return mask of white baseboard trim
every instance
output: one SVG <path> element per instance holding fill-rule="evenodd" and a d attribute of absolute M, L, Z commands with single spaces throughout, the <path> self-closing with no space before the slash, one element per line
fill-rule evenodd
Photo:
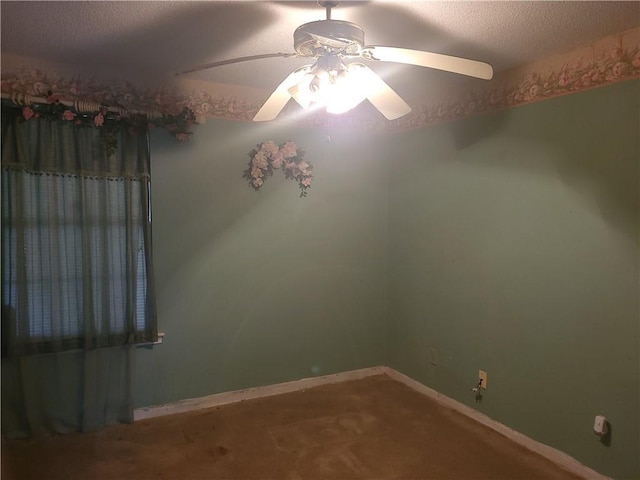
<path fill-rule="evenodd" d="M 161 405 L 134 409 L 134 421 L 213 407 L 248 400 L 298 391 L 317 386 L 361 379 L 371 376 L 385 374 L 397 381 L 404 384 L 444 406 L 452 409 L 480 423 L 505 436 L 523 447 L 544 457 L 568 471 L 589 480 L 611 480 L 610 478 L 584 465 L 566 453 L 532 439 L 474 409 L 436 391 L 389 367 L 379 366 L 340 373 L 265 386 L 221 393 L 203 397 L 182 400 Z"/>
<path fill-rule="evenodd" d="M 474 409 L 440 393 L 401 373 L 389 367 L 384 367 L 385 373 L 393 379 L 402 383 L 432 399 L 444 406 L 452 409 L 480 423 L 505 436 L 521 446 L 544 457 L 568 471 L 589 480 L 611 480 L 610 478 L 584 465 L 566 453 L 532 439 Z"/>
<path fill-rule="evenodd" d="M 241 401 L 265 397 L 298 391 L 317 386 L 359 379 L 376 375 L 386 374 L 386 367 L 377 366 L 323 376 L 309 378 L 277 384 L 220 393 L 202 397 L 182 400 L 161 405 L 139 408 L 134 410 L 134 421 L 161 416 L 168 415 L 223 405 Z"/>

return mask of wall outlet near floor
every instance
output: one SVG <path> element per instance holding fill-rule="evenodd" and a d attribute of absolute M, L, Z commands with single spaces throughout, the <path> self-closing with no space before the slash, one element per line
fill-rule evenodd
<path fill-rule="evenodd" d="M 487 387 L 487 372 L 480 370 L 479 371 L 478 378 L 481 383 L 481 388 L 486 389 Z"/>

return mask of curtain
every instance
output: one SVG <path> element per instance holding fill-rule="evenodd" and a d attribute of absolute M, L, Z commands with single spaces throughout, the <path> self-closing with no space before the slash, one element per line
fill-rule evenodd
<path fill-rule="evenodd" d="M 109 141 L 115 140 L 117 146 L 107 144 L 101 128 L 77 125 L 73 122 L 43 118 L 24 120 L 19 109 L 2 108 L 2 275 L 3 433 L 7 415 L 16 430 L 61 432 L 92 429 L 113 421 L 131 421 L 131 381 L 135 344 L 153 342 L 157 337 L 151 246 L 150 177 L 148 132 L 126 126 L 109 130 Z"/>
<path fill-rule="evenodd" d="M 92 431 L 113 423 L 133 423 L 133 394 L 135 363 L 135 345 L 91 350 L 72 350 L 58 353 L 15 357 L 2 359 L 2 434 L 11 439 L 53 434 L 62 434 L 79 431 L 85 432 Z"/>

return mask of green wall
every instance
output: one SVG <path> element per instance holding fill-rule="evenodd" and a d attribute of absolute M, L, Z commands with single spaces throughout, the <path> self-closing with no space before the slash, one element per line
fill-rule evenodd
<path fill-rule="evenodd" d="M 389 364 L 433 389 L 462 402 L 543 443 L 561 449 L 588 466 L 616 478 L 640 478 L 639 237 L 639 82 L 633 81 L 405 134 L 393 138 L 397 154 L 391 163 L 389 195 Z M 591 430 L 596 414 L 606 415 L 612 426 L 610 445 L 603 445 Z M 488 372 L 488 388 L 478 404 L 472 392 L 480 368 Z"/>
<path fill-rule="evenodd" d="M 633 81 L 452 123 L 399 134 L 376 136 L 359 135 L 336 128 L 309 130 L 278 124 L 252 124 L 215 120 L 198 127 L 190 143 L 180 145 L 161 130 L 152 135 L 154 249 L 160 328 L 166 332 L 164 345 L 138 350 L 136 406 L 146 406 L 216 393 L 385 364 L 541 442 L 563 450 L 588 466 L 617 478 L 640 478 L 639 317 L 639 82 Z M 299 199 L 296 185 L 278 175 L 270 179 L 261 193 L 253 192 L 241 177 L 253 144 L 266 140 L 295 140 L 315 165 L 315 182 L 306 199 Z M 613 428 L 610 445 L 603 445 L 591 430 L 596 414 L 607 415 Z M 489 372 L 488 387 L 480 404 L 471 393 L 479 368 Z"/>
<path fill-rule="evenodd" d="M 279 126 L 212 120 L 198 127 L 190 143 L 180 144 L 163 131 L 152 132 L 152 184 L 154 262 L 157 288 L 159 328 L 167 333 L 163 345 L 138 350 L 135 406 L 143 406 L 385 364 L 386 342 L 387 169 L 381 150 L 385 144 L 374 137 L 342 134 L 340 129 L 316 130 Z M 299 198 L 298 186 L 277 172 L 258 193 L 249 188 L 242 175 L 249 159 L 248 153 L 257 143 L 270 139 L 280 143 L 290 139 L 307 152 L 305 158 L 314 164 L 315 181 L 306 198 Z"/>

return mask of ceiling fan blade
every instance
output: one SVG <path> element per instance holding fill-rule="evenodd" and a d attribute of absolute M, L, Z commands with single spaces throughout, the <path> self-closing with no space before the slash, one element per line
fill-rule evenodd
<path fill-rule="evenodd" d="M 285 106 L 292 96 L 289 91 L 289 89 L 300 83 L 305 75 L 310 72 L 312 65 L 306 65 L 297 69 L 287 76 L 274 91 L 262 106 L 254 117 L 252 121 L 267 121 L 275 119 Z"/>
<path fill-rule="evenodd" d="M 219 61 L 201 65 L 176 73 L 176 76 L 187 74 L 220 66 L 244 62 L 254 60 L 269 58 L 283 57 L 286 58 L 298 56 L 296 53 L 272 53 L 268 54 L 263 54 L 240 57 Z"/>
<path fill-rule="evenodd" d="M 358 75 L 362 85 L 366 85 L 367 98 L 387 119 L 392 120 L 407 114 L 411 111 L 411 107 L 381 78 L 366 65 L 358 63 L 353 63 L 349 67 L 358 67 Z"/>
<path fill-rule="evenodd" d="M 489 80 L 493 77 L 493 67 L 487 63 L 463 58 L 440 54 L 422 51 L 394 47 L 378 46 L 368 46 L 363 48 L 362 55 L 364 59 L 393 62 L 432 68 L 455 73 L 474 77 Z"/>

